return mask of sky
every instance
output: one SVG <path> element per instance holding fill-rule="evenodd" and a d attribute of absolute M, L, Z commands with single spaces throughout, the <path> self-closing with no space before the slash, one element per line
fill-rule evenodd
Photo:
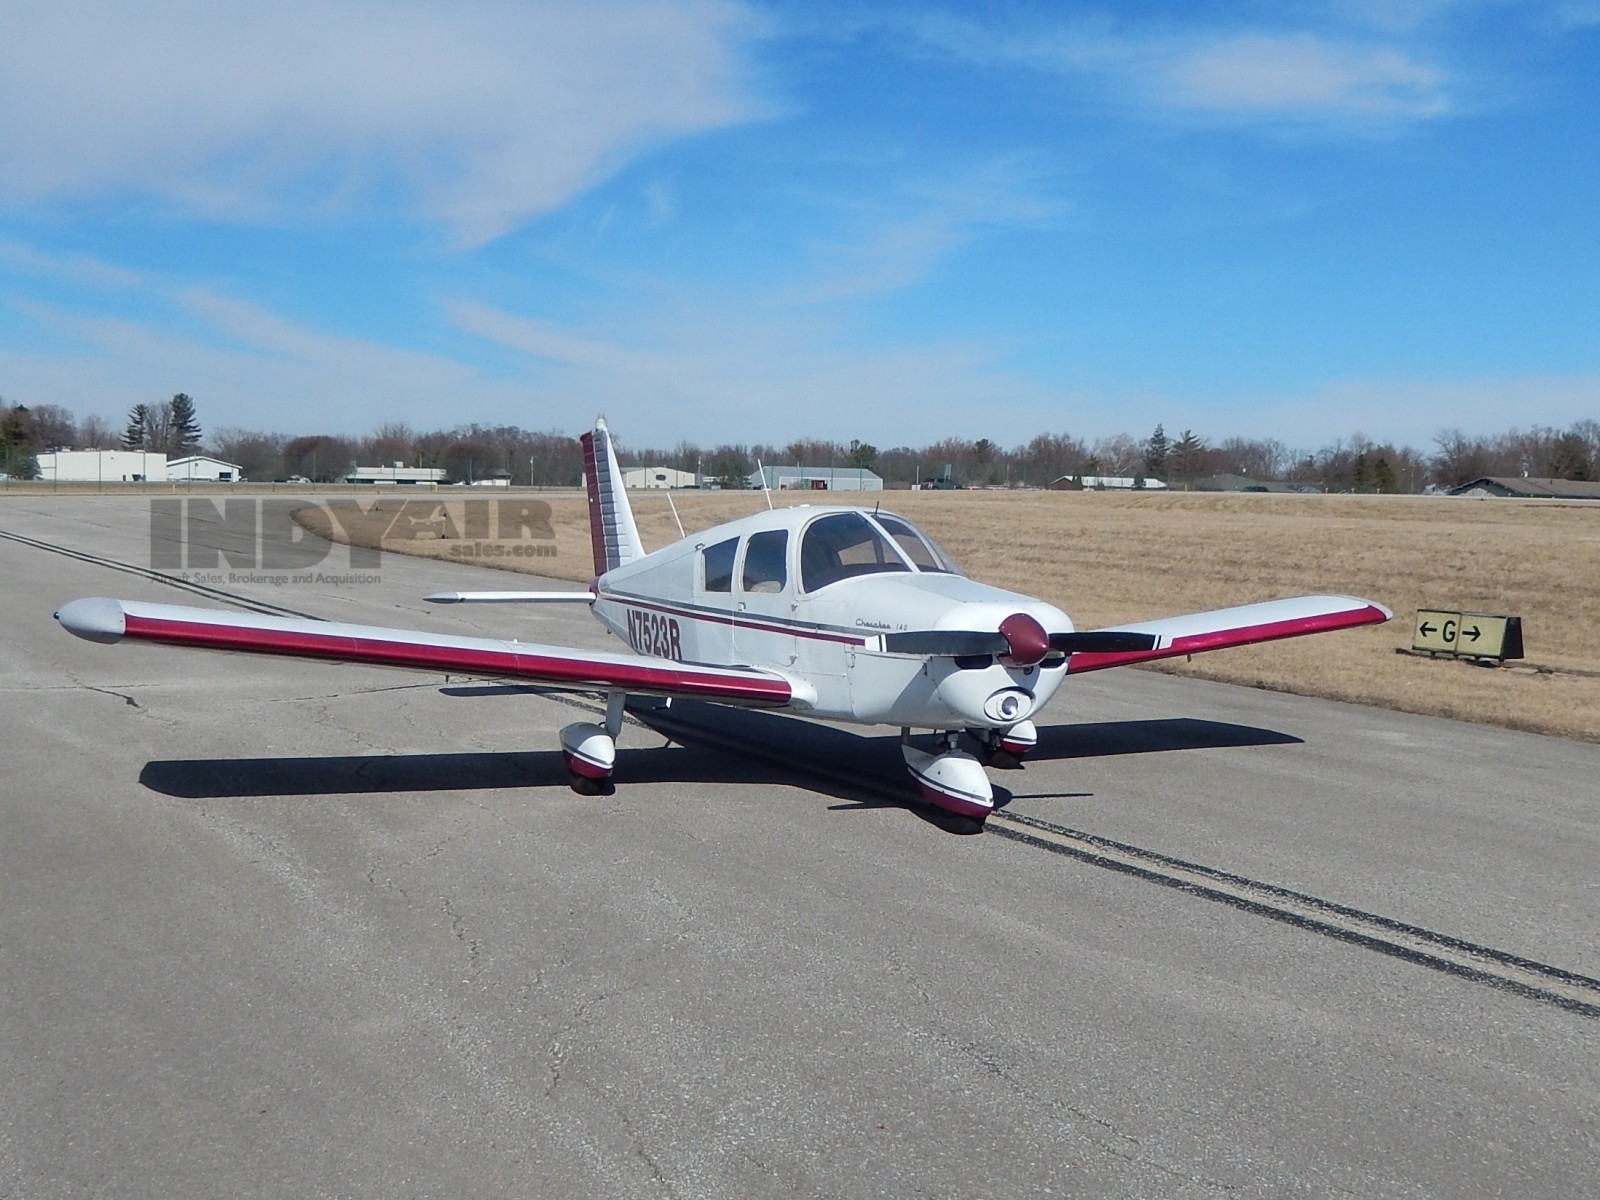
<path fill-rule="evenodd" d="M 578 433 L 603 412 L 624 444 L 783 442 L 804 436 L 896 447 L 962 436 L 1016 446 L 1040 432 L 1144 437 L 1157 426 L 1313 448 L 1356 434 L 1427 449 L 1443 428 L 1479 433 L 1600 418 L 1600 0 L 1276 0 L 1270 3 L 607 0 L 432 3 L 280 0 L 270 5 L 8 0 L 0 9 L 0 397 L 122 420 L 132 404 L 191 394 L 204 427 L 361 434 L 388 420 L 428 429 L 475 423 Z"/>

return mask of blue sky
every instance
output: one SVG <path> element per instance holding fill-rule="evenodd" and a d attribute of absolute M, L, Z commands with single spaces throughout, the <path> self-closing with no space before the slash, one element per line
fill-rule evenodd
<path fill-rule="evenodd" d="M 1600 417 L 1600 0 L 1328 0 L 1322 3 L 737 3 L 730 0 L 425 4 L 290 0 L 264 6 L 11 0 L 0 22 L 0 396 L 120 419 L 131 405 L 188 391 L 206 426 L 362 434 L 386 419 L 428 428 L 475 421 L 578 432 L 600 411 L 633 444 L 859 438 L 885 447 L 959 436 L 1016 444 L 1041 431 L 1145 436 L 1155 425 L 1314 447 L 1354 433 L 1426 447 L 1442 427 L 1479 432 Z"/>

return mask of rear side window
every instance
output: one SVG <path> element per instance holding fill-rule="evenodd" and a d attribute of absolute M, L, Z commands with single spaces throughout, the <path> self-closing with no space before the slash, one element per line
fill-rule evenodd
<path fill-rule="evenodd" d="M 708 592 L 731 592 L 735 555 L 738 543 L 736 537 L 704 548 L 701 552 L 703 589 Z"/>
<path fill-rule="evenodd" d="M 745 591 L 757 593 L 777 593 L 783 590 L 787 578 L 786 567 L 787 531 L 775 530 L 753 534 L 747 542 L 742 575 L 742 586 Z"/>

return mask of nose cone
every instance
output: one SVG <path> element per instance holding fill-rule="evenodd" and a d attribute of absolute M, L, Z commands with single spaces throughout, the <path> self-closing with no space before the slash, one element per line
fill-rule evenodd
<path fill-rule="evenodd" d="M 1049 649 L 1049 635 L 1037 619 L 1023 611 L 1007 616 L 999 625 L 999 631 L 1009 647 L 1008 658 L 1018 666 L 1033 666 L 1042 661 Z"/>
<path fill-rule="evenodd" d="M 63 627 L 76 636 L 98 643 L 114 643 L 121 640 L 126 630 L 124 611 L 120 602 L 109 598 L 85 598 L 69 602 L 54 615 Z"/>

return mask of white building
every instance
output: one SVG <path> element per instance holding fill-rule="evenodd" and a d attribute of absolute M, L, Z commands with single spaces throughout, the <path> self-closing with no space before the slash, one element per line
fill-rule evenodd
<path fill-rule="evenodd" d="M 166 454 L 139 450 L 65 450 L 36 454 L 41 480 L 64 482 L 135 482 L 168 480 Z"/>
<path fill-rule="evenodd" d="M 386 467 L 357 467 L 345 478 L 347 483 L 364 484 L 375 484 L 422 485 L 444 483 L 447 471 L 440 468 L 409 468 L 398 462 Z"/>
<path fill-rule="evenodd" d="M 243 477 L 242 468 L 237 464 L 231 463 L 206 455 L 193 455 L 169 461 L 166 465 L 166 479 L 170 482 L 197 481 L 220 482 L 240 482 Z"/>
<path fill-rule="evenodd" d="M 624 488 L 635 489 L 695 488 L 699 486 L 699 477 L 694 473 L 661 466 L 623 469 Z"/>
<path fill-rule="evenodd" d="M 1129 477 L 1085 475 L 1081 476 L 1061 476 L 1049 486 L 1055 490 L 1168 490 L 1166 482 L 1150 477 Z"/>
<path fill-rule="evenodd" d="M 754 489 L 787 490 L 883 491 L 883 479 L 871 470 L 851 467 L 832 467 L 770 466 L 749 476 L 749 486 Z"/>

